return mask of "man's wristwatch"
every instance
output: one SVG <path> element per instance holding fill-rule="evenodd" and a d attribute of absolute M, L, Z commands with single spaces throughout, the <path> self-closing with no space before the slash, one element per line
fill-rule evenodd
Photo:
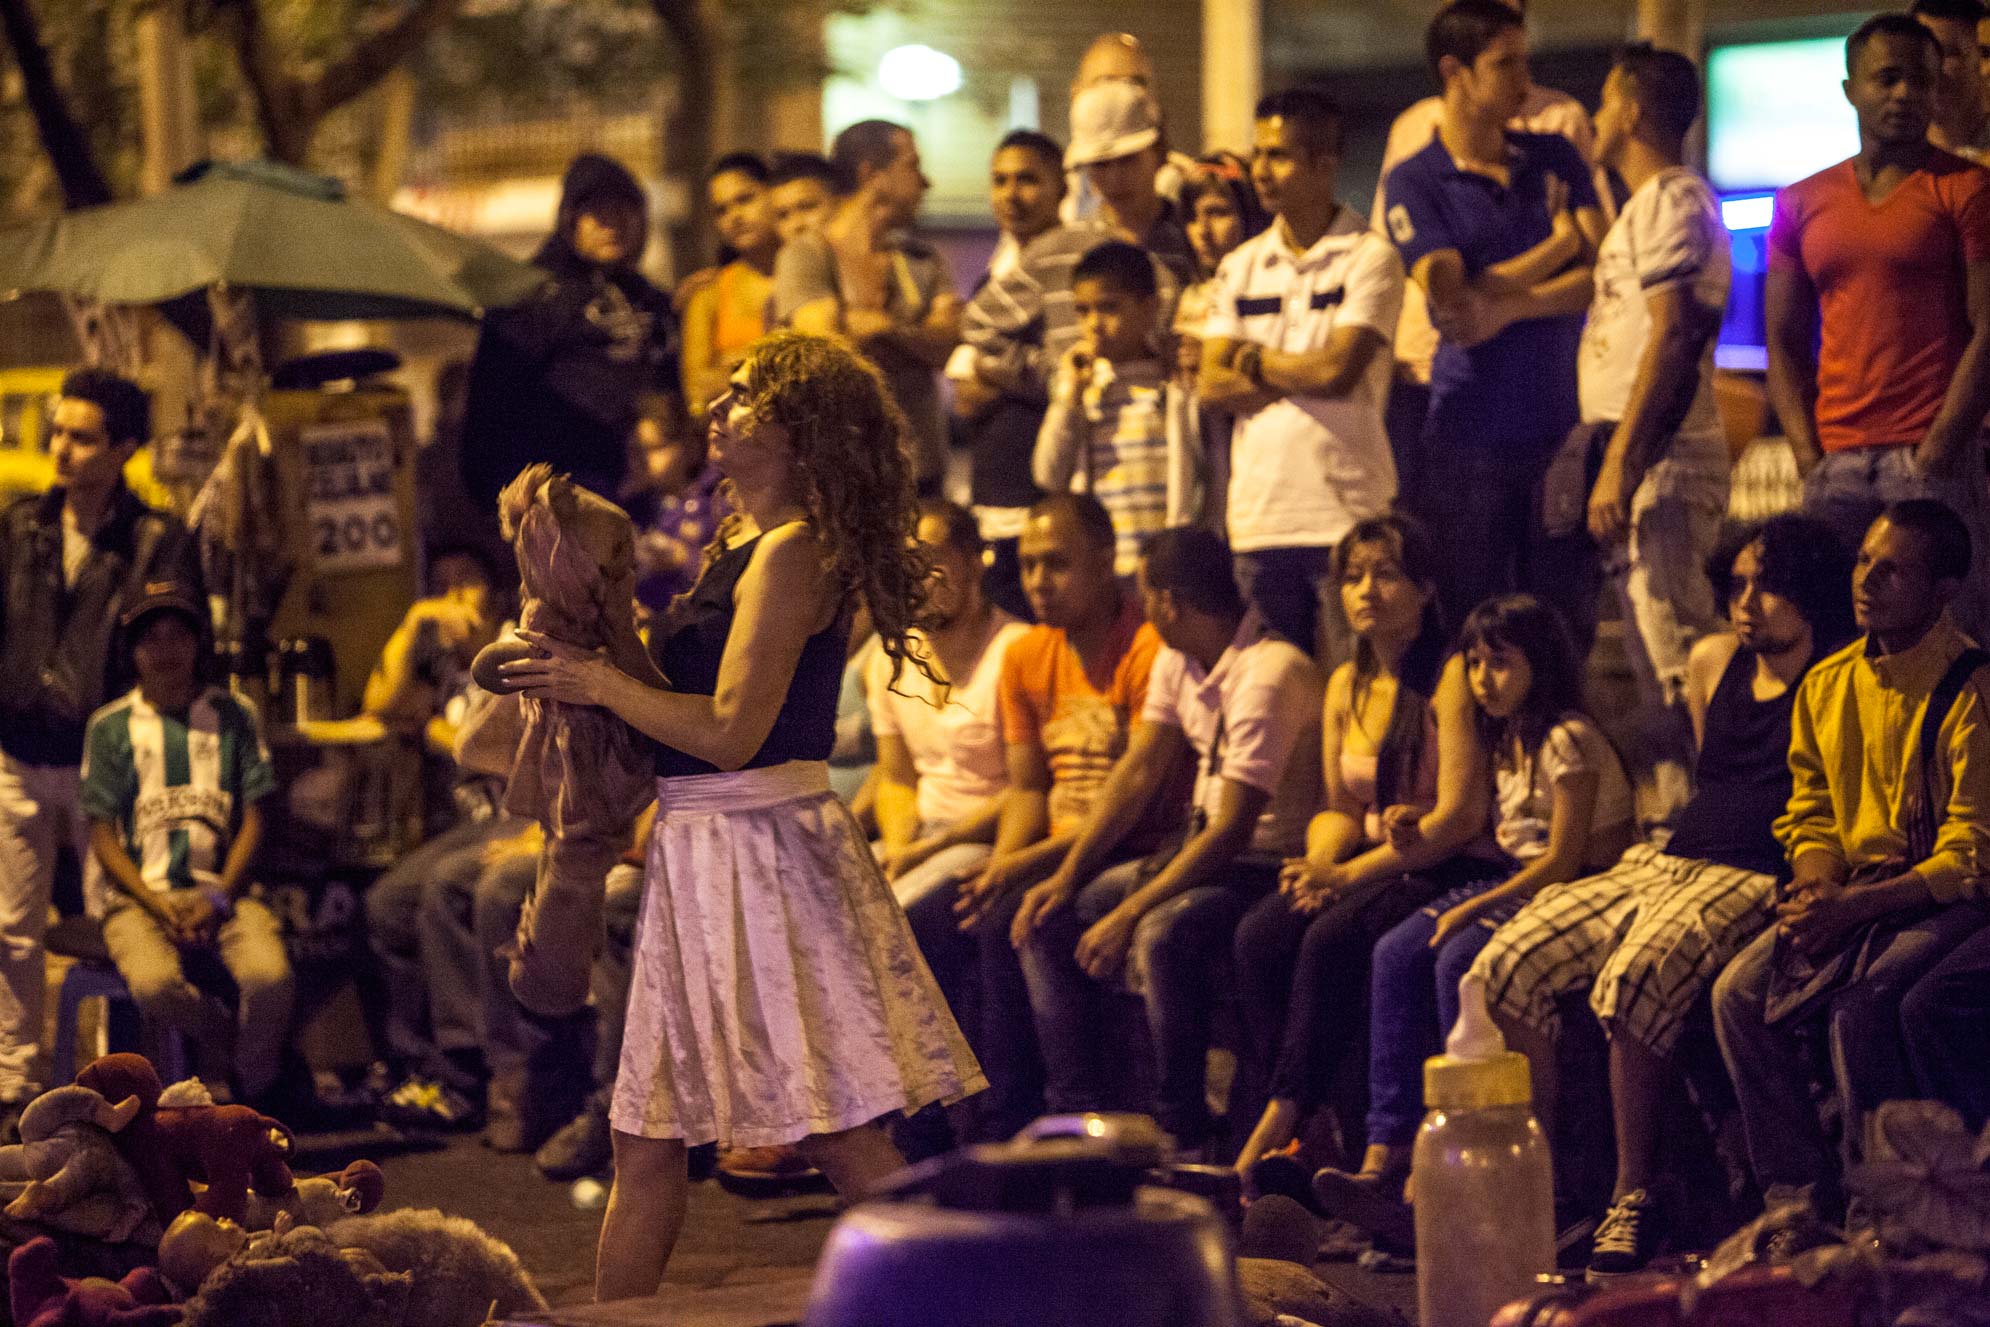
<path fill-rule="evenodd" d="M 1239 352 L 1235 362 L 1236 370 L 1257 386 L 1263 387 L 1263 347 L 1253 343 L 1245 345 Z"/>

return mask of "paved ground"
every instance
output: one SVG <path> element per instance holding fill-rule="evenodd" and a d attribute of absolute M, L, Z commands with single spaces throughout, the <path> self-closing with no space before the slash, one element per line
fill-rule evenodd
<path fill-rule="evenodd" d="M 304 1161 L 307 1168 L 328 1169 L 360 1154 L 379 1160 L 387 1176 L 388 1206 L 433 1206 L 473 1220 L 515 1248 L 555 1311 L 549 1322 L 565 1327 L 626 1327 L 667 1321 L 674 1327 L 759 1327 L 800 1321 L 809 1273 L 837 1212 L 833 1197 L 821 1195 L 750 1201 L 734 1197 L 710 1182 L 693 1187 L 687 1226 L 669 1271 L 664 1298 L 652 1309 L 590 1310 L 593 1254 L 601 1213 L 576 1205 L 571 1188 L 540 1179 L 527 1157 L 495 1155 L 467 1136 L 427 1149 L 401 1150 L 394 1136 L 347 1135 L 319 1141 Z M 1400 1314 L 1414 1306 L 1413 1281 L 1406 1275 L 1369 1276 L 1344 1263 L 1321 1265 L 1321 1274 L 1364 1303 Z"/>

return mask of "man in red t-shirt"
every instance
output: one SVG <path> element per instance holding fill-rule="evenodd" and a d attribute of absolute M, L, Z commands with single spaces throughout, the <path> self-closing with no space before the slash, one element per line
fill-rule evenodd
<path fill-rule="evenodd" d="M 1981 429 L 1990 405 L 1990 174 L 1928 143 L 1941 52 L 1925 28 L 1907 15 L 1887 14 L 1868 20 L 1848 39 L 1846 95 L 1858 116 L 1861 144 L 1859 155 L 1788 187 L 1778 195 L 1769 238 L 1770 259 L 1765 297 L 1769 355 L 1768 391 L 1804 475 L 1805 507 L 1855 547 L 1883 505 L 1915 496 L 1939 499 L 1962 515 L 1978 548 L 1989 545 Z M 1953 607 L 1960 625 L 1980 639 L 1990 619 L 1981 582 Z"/>

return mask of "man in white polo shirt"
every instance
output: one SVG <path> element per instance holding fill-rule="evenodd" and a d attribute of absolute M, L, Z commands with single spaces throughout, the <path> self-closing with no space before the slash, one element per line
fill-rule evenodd
<path fill-rule="evenodd" d="M 1228 529 L 1244 594 L 1276 628 L 1330 669 L 1348 654 L 1347 631 L 1329 569 L 1332 547 L 1358 521 L 1385 512 L 1397 493 L 1396 475 L 1384 425 L 1392 341 L 1404 294 L 1405 272 L 1393 245 L 1335 198 L 1344 120 L 1337 104 L 1323 91 L 1302 88 L 1266 96 L 1257 106 L 1252 181 L 1275 223 L 1225 257 L 1216 277 L 1217 293 L 1205 329 L 1199 392 L 1204 404 L 1235 414 L 1227 508 Z"/>

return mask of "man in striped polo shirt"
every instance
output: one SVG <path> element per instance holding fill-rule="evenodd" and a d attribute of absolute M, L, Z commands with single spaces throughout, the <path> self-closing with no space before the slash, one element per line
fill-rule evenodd
<path fill-rule="evenodd" d="M 232 1043 L 235 1087 L 248 1102 L 265 1098 L 275 1085 L 290 1022 L 294 984 L 276 916 L 247 893 L 249 870 L 263 831 L 257 803 L 275 788 L 255 720 L 227 691 L 203 683 L 199 664 L 206 644 L 200 607 L 186 586 L 156 581 L 120 622 L 139 681 L 134 691 L 96 712 L 86 736 L 81 804 L 92 825 L 92 846 L 113 888 L 104 923 L 105 944 L 143 1014 L 154 1027 L 170 1027 L 198 1040 L 203 1064 L 213 1064 Z M 213 949 L 241 992 L 234 1015 L 186 979 L 181 955 Z"/>

